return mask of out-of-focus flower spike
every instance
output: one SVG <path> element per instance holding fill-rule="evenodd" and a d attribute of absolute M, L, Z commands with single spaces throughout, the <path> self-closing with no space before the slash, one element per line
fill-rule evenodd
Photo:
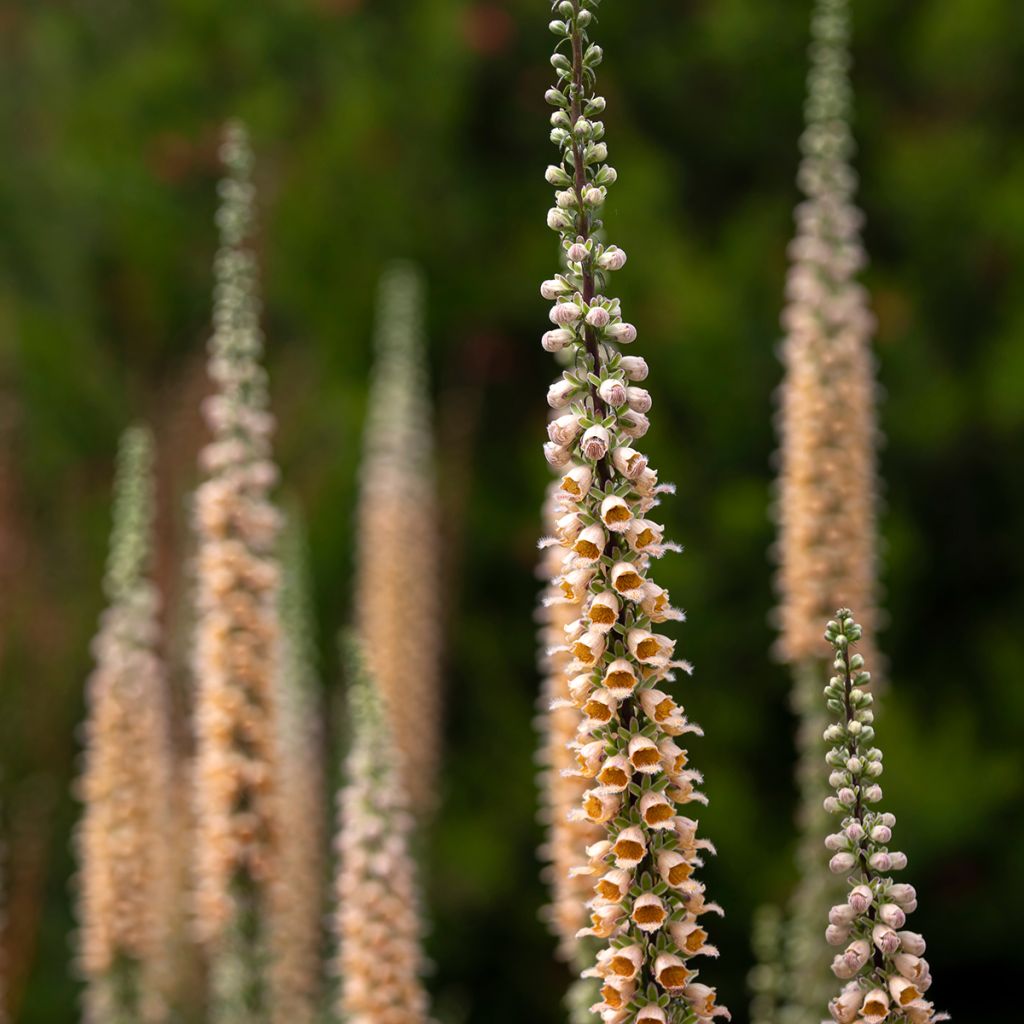
<path fill-rule="evenodd" d="M 167 1019 L 169 942 L 177 893 L 169 891 L 174 875 L 171 854 L 174 823 L 167 812 L 167 796 L 174 774 L 165 683 L 159 656 L 159 598 L 149 578 L 154 511 L 152 439 L 146 429 L 135 427 L 125 432 L 120 445 L 110 552 L 104 586 L 108 602 L 93 648 L 95 668 L 88 681 L 83 773 L 78 781 L 78 794 L 85 807 L 75 836 L 79 862 L 78 967 L 86 982 L 83 1005 L 86 1024 L 128 1020 L 156 1023 Z"/>
<path fill-rule="evenodd" d="M 429 401 L 423 321 L 424 287 L 420 273 L 408 263 L 396 263 L 383 275 L 379 291 L 374 367 L 365 432 L 357 526 L 356 618 L 371 674 L 379 687 L 407 770 L 407 785 L 413 811 L 419 818 L 429 813 L 434 803 L 440 739 L 441 697 L 441 618 L 443 607 L 437 584 L 440 567 L 438 506 L 433 464 L 433 428 Z"/>
<path fill-rule="evenodd" d="M 422 931 L 414 863 L 410 850 L 413 822 L 408 807 L 401 753 L 395 745 L 377 685 L 371 678 L 359 643 L 351 639 L 348 645 L 350 725 L 353 734 L 346 764 L 345 783 L 338 800 L 339 823 L 336 844 L 338 867 L 334 924 L 339 946 L 334 971 L 341 981 L 338 1005 L 339 1018 L 353 1022 L 388 1021 L 397 1024 L 427 1024 L 429 1003 L 421 980 L 424 966 L 421 944 Z"/>

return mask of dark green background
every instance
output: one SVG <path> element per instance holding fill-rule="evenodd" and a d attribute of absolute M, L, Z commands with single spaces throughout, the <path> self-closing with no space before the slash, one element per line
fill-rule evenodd
<path fill-rule="evenodd" d="M 187 693 L 183 567 L 188 556 L 185 503 L 193 477 L 209 301 L 218 124 L 233 113 L 250 121 L 259 155 L 267 327 L 283 477 L 309 517 L 326 681 L 337 701 L 334 631 L 349 619 L 355 477 L 366 391 L 375 278 L 392 256 L 416 258 L 428 277 L 449 574 L 437 584 L 451 631 L 444 805 L 433 839 L 429 893 L 437 1006 L 448 1021 L 554 1023 L 566 978 L 537 919 L 533 772 L 535 536 L 546 471 L 540 452 L 551 362 L 537 344 L 547 316 L 536 286 L 556 265 L 546 213 L 548 4 L 542 0 L 269 0 L 259 3 L 7 0 L 0 8 L 0 598 L 3 616 L 0 734 L 5 812 L 19 869 L 13 960 L 31 959 L 19 1021 L 42 1024 L 73 1020 L 75 989 L 68 976 L 71 777 L 108 528 L 111 467 L 118 431 L 140 414 L 152 421 L 162 445 L 160 577 L 167 589 L 178 698 Z M 1022 512 L 1024 507 L 1024 7 L 1018 0 L 860 0 L 855 5 L 857 126 L 884 403 L 886 581 L 892 685 L 878 720 L 888 768 L 886 792 L 922 903 L 913 923 L 928 936 L 937 1002 L 966 1021 L 1005 1018 L 1019 955 L 1024 837 Z M 729 916 L 714 929 L 723 957 L 705 971 L 743 1021 L 750 913 L 762 901 L 784 897 L 793 880 L 791 746 L 786 673 L 769 661 L 771 406 L 805 67 L 807 0 L 605 0 L 599 30 L 611 160 L 620 173 L 605 216 L 609 234 L 631 257 L 616 281 L 652 369 L 652 458 L 680 493 L 663 511 L 686 554 L 658 568 L 689 616 L 679 649 L 698 666 L 687 704 L 708 734 L 693 750 L 712 801 L 703 823 L 721 852 L 705 879 Z M 45 905 L 33 940 L 34 864 Z"/>

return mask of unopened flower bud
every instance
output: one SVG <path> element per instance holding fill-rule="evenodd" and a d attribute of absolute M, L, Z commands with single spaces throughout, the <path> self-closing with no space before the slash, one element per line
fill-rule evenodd
<path fill-rule="evenodd" d="M 627 255 L 623 250 L 614 245 L 607 247 L 597 261 L 597 265 L 600 269 L 610 271 L 616 271 L 622 268 L 625 264 L 627 260 Z"/>
<path fill-rule="evenodd" d="M 621 322 L 607 328 L 607 334 L 610 339 L 621 344 L 629 344 L 636 340 L 637 333 L 636 329 L 632 324 Z"/>
<path fill-rule="evenodd" d="M 605 193 L 603 189 L 593 187 L 586 190 L 583 194 L 583 201 L 590 206 L 597 206 L 604 202 L 605 198 Z"/>
<path fill-rule="evenodd" d="M 848 940 L 851 933 L 850 927 L 845 925 L 838 925 L 830 924 L 826 929 L 825 936 L 827 944 L 834 946 L 839 946 Z"/>
<path fill-rule="evenodd" d="M 873 828 L 870 834 L 872 841 L 882 844 L 888 843 L 891 839 L 892 835 L 891 829 L 883 825 L 878 825 Z"/>
<path fill-rule="evenodd" d="M 549 165 L 545 172 L 545 178 L 550 185 L 557 187 L 564 187 L 571 184 L 571 180 L 563 168 L 555 165 Z"/>
<path fill-rule="evenodd" d="M 585 318 L 586 322 L 591 326 L 598 329 L 604 328 L 608 323 L 610 318 L 607 310 L 599 306 L 595 306 L 590 309 Z"/>
<path fill-rule="evenodd" d="M 922 956 L 926 950 L 925 940 L 921 934 L 910 931 L 899 931 L 898 935 L 901 947 L 905 952 L 917 956 Z"/>
<path fill-rule="evenodd" d="M 556 205 L 560 208 L 566 210 L 574 208 L 576 204 L 576 196 L 574 191 L 566 189 L 556 192 L 555 197 Z"/>
<path fill-rule="evenodd" d="M 899 948 L 900 942 L 897 932 L 887 925 L 882 923 L 875 925 L 872 931 L 872 940 L 877 948 L 886 955 L 892 955 Z"/>
<path fill-rule="evenodd" d="M 587 459 L 596 461 L 604 458 L 607 453 L 610 439 L 608 430 L 600 425 L 591 426 L 584 434 L 581 443 L 581 451 Z"/>
<path fill-rule="evenodd" d="M 829 868 L 833 873 L 840 874 L 852 870 L 856 862 L 855 858 L 850 852 L 841 852 L 836 854 L 829 860 Z"/>
<path fill-rule="evenodd" d="M 847 838 L 852 842 L 858 842 L 864 837 L 864 830 L 860 822 L 853 821 L 845 828 L 844 832 Z"/>
<path fill-rule="evenodd" d="M 847 844 L 846 837 L 841 833 L 835 833 L 827 836 L 824 843 L 827 849 L 834 852 L 844 849 Z M 549 426 L 549 435 L 550 433 L 550 424 Z"/>
<path fill-rule="evenodd" d="M 633 386 L 627 387 L 627 401 L 631 409 L 635 412 L 643 414 L 649 412 L 652 406 L 652 399 L 650 394 L 646 389 Z"/>
<path fill-rule="evenodd" d="M 856 801 L 856 795 L 853 789 L 848 787 L 844 787 L 838 791 L 837 796 L 839 802 L 845 806 L 850 807 L 854 805 Z"/>
<path fill-rule="evenodd" d="M 890 886 L 887 893 L 888 898 L 901 906 L 906 906 L 912 903 L 916 902 L 917 896 L 916 891 L 913 885 L 905 883 L 898 883 Z"/>
<path fill-rule="evenodd" d="M 865 885 L 858 885 L 851 890 L 847 899 L 849 905 L 856 915 L 865 914 L 872 904 L 873 900 L 873 894 L 871 888 Z"/>
<path fill-rule="evenodd" d="M 552 301 L 571 290 L 569 286 L 563 281 L 556 279 L 545 280 L 541 285 L 540 290 L 542 297 L 547 300 Z"/>
<path fill-rule="evenodd" d="M 550 421 L 547 428 L 548 437 L 553 442 L 560 445 L 570 445 L 581 430 L 580 418 L 574 414 L 567 414 Z"/>
<path fill-rule="evenodd" d="M 562 328 L 548 331 L 542 336 L 541 343 L 544 350 L 550 353 L 555 353 L 564 349 L 573 342 L 575 335 L 569 330 Z"/>
<path fill-rule="evenodd" d="M 573 323 L 581 317 L 582 313 L 580 307 L 573 302 L 569 301 L 565 302 L 561 302 L 552 307 L 549 316 L 550 320 L 555 324 L 563 327 Z"/>
<path fill-rule="evenodd" d="M 549 406 L 556 409 L 561 408 L 568 404 L 572 395 L 577 391 L 577 386 L 571 382 L 563 378 L 553 383 L 549 388 L 547 394 L 547 401 Z"/>
<path fill-rule="evenodd" d="M 573 224 L 572 218 L 564 211 L 556 207 L 552 207 L 548 212 L 547 217 L 547 223 L 548 227 L 555 231 L 565 231 L 571 228 Z"/>
<path fill-rule="evenodd" d="M 598 393 L 601 399 L 608 405 L 616 409 L 626 403 L 627 396 L 627 389 L 623 382 L 617 378 L 607 378 L 599 384 Z"/>
<path fill-rule="evenodd" d="M 839 904 L 831 908 L 829 912 L 829 922 L 838 926 L 846 926 L 851 925 L 855 918 L 855 913 L 852 907 L 848 904 Z"/>
<path fill-rule="evenodd" d="M 896 851 L 889 854 L 890 870 L 897 871 L 904 870 L 907 865 L 907 857 L 905 853 Z"/>
<path fill-rule="evenodd" d="M 906 916 L 903 910 L 897 905 L 893 903 L 884 903 L 879 907 L 878 912 L 879 920 L 894 930 L 902 928 L 906 921 Z"/>
<path fill-rule="evenodd" d="M 567 253 L 567 257 L 570 262 L 581 263 L 587 259 L 588 255 L 588 251 L 586 245 L 577 241 L 568 247 Z"/>
<path fill-rule="evenodd" d="M 875 871 L 886 872 L 892 869 L 892 864 L 890 855 L 884 851 L 879 851 L 869 856 L 869 864 Z"/>
<path fill-rule="evenodd" d="M 559 445 L 554 442 L 550 441 L 544 444 L 543 449 L 546 460 L 553 468 L 562 468 L 571 461 L 572 453 L 570 448 Z"/>
<path fill-rule="evenodd" d="M 619 421 L 619 428 L 621 432 L 631 438 L 636 439 L 643 437 L 648 432 L 650 425 L 650 421 L 648 417 L 642 413 L 632 411 L 627 415 L 622 417 Z"/>
<path fill-rule="evenodd" d="M 882 799 L 883 793 L 882 789 L 878 784 L 873 784 L 864 788 L 863 793 L 864 799 L 870 803 L 877 803 Z"/>
<path fill-rule="evenodd" d="M 648 376 L 649 370 L 648 365 L 643 357 L 635 356 L 625 356 L 620 359 L 619 365 L 627 378 L 632 381 L 644 381 Z"/>

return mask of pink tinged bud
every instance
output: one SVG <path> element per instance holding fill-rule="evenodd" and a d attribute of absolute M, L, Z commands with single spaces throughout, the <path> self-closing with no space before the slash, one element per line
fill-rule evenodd
<path fill-rule="evenodd" d="M 570 463 L 572 456 L 571 448 L 559 445 L 554 442 L 549 441 L 544 444 L 543 449 L 546 461 L 554 468 L 562 468 Z"/>
<path fill-rule="evenodd" d="M 841 806 L 838 800 L 835 796 L 827 796 L 823 802 L 823 809 L 828 813 L 832 814 L 839 813 Z"/>
<path fill-rule="evenodd" d="M 547 394 L 547 401 L 549 406 L 556 409 L 561 408 L 568 404 L 572 396 L 577 390 L 577 386 L 571 382 L 563 378 L 553 383 L 549 388 Z"/>
<path fill-rule="evenodd" d="M 888 898 L 903 907 L 916 902 L 917 896 L 914 886 L 906 883 L 898 883 L 890 886 L 887 893 Z"/>
<path fill-rule="evenodd" d="M 848 903 L 855 914 L 860 915 L 866 913 L 872 904 L 873 900 L 873 894 L 870 888 L 865 885 L 858 885 L 852 889 L 848 897 Z"/>
<path fill-rule="evenodd" d="M 852 930 L 847 926 L 830 924 L 826 929 L 825 935 L 826 941 L 829 945 L 835 946 L 839 946 L 848 941 Z"/>
<path fill-rule="evenodd" d="M 620 359 L 619 367 L 630 381 L 644 381 L 648 376 L 649 370 L 648 365 L 643 357 L 633 356 L 625 356 Z"/>
<path fill-rule="evenodd" d="M 633 386 L 627 387 L 627 401 L 631 410 L 638 413 L 645 413 L 649 412 L 652 406 L 652 399 L 650 394 L 646 389 Z"/>
<path fill-rule="evenodd" d="M 872 941 L 879 950 L 886 955 L 892 955 L 899 948 L 900 942 L 898 935 L 892 928 L 884 924 L 876 924 L 872 931 Z"/>
<path fill-rule="evenodd" d="M 589 310 L 585 318 L 587 324 L 597 329 L 604 328 L 608 323 L 610 318 L 608 312 L 603 307 L 595 306 Z"/>
<path fill-rule="evenodd" d="M 601 188 L 592 187 L 586 190 L 582 197 L 585 204 L 592 206 L 597 206 L 604 202 L 605 194 Z"/>
<path fill-rule="evenodd" d="M 861 1009 L 861 1018 L 865 1024 L 880 1024 L 889 1014 L 889 996 L 883 989 L 874 989 L 865 996 Z"/>
<path fill-rule="evenodd" d="M 895 827 L 896 822 L 895 815 L 890 812 L 887 812 L 880 815 L 879 819 L 879 823 L 891 829 Z"/>
<path fill-rule="evenodd" d="M 573 414 L 567 414 L 550 421 L 547 428 L 548 437 L 553 442 L 560 445 L 570 445 L 579 433 L 581 426 L 579 417 Z"/>
<path fill-rule="evenodd" d="M 899 871 L 905 869 L 907 865 L 907 858 L 905 853 L 896 851 L 889 854 L 890 867 L 889 870 Z"/>
<path fill-rule="evenodd" d="M 636 412 L 631 412 L 627 415 L 622 417 L 619 422 L 619 427 L 622 432 L 628 436 L 635 439 L 641 438 L 648 432 L 650 425 L 650 421 L 648 417 L 642 413 Z"/>
<path fill-rule="evenodd" d="M 634 901 L 630 915 L 634 923 L 644 932 L 653 933 L 661 928 L 668 916 L 665 906 L 660 898 L 652 893 L 644 893 Z"/>
<path fill-rule="evenodd" d="M 547 216 L 547 225 L 552 230 L 561 232 L 570 229 L 573 225 L 573 219 L 564 211 L 556 207 L 549 209 Z"/>
<path fill-rule="evenodd" d="M 565 327 L 576 322 L 582 316 L 582 309 L 574 302 L 567 301 L 560 302 L 553 306 L 549 314 L 549 319 L 558 326 Z"/>
<path fill-rule="evenodd" d="M 582 243 L 577 242 L 568 247 L 567 253 L 567 257 L 570 262 L 577 263 L 581 263 L 587 259 L 588 255 L 587 247 Z"/>
<path fill-rule="evenodd" d="M 892 833 L 891 829 L 882 825 L 878 825 L 871 830 L 870 836 L 872 840 L 877 843 L 884 844 L 888 843 L 891 839 Z"/>
<path fill-rule="evenodd" d="M 845 806 L 850 807 L 854 805 L 856 801 L 856 795 L 853 789 L 848 787 L 844 787 L 838 790 L 837 797 L 840 803 Z"/>
<path fill-rule="evenodd" d="M 871 948 L 869 943 L 863 939 L 858 939 L 850 944 L 842 955 L 847 962 L 851 964 L 858 970 L 867 962 L 871 955 Z"/>
<path fill-rule="evenodd" d="M 829 861 L 829 868 L 833 873 L 840 874 L 850 871 L 854 866 L 856 861 L 853 855 L 847 852 L 836 853 Z"/>
<path fill-rule="evenodd" d="M 617 378 L 607 378 L 599 384 L 598 393 L 600 398 L 608 405 L 616 409 L 626 403 L 627 396 L 627 389 L 623 382 Z"/>
<path fill-rule="evenodd" d="M 862 826 L 859 822 L 853 821 L 843 830 L 847 838 L 852 842 L 859 842 L 864 836 L 864 830 Z"/>
<path fill-rule="evenodd" d="M 557 279 L 549 279 L 541 283 L 540 290 L 542 297 L 549 301 L 553 301 L 562 295 L 572 290 L 565 282 Z"/>
<path fill-rule="evenodd" d="M 878 916 L 881 921 L 893 929 L 898 929 L 902 928 L 906 921 L 906 916 L 903 910 L 897 905 L 893 903 L 884 903 L 879 907 Z"/>
<path fill-rule="evenodd" d="M 857 973 L 859 969 L 850 964 L 843 954 L 838 954 L 833 960 L 831 964 L 831 970 L 836 977 L 842 980 L 850 979 Z"/>
<path fill-rule="evenodd" d="M 556 192 L 555 196 L 556 204 L 559 208 L 567 210 L 576 206 L 576 199 L 575 192 L 571 190 L 563 190 Z"/>
<path fill-rule="evenodd" d="M 901 947 L 906 953 L 920 957 L 925 953 L 926 947 L 925 940 L 921 934 L 910 931 L 899 931 L 898 934 L 900 941 Z"/>
<path fill-rule="evenodd" d="M 589 492 L 593 478 L 592 470 L 586 466 L 577 466 L 568 473 L 564 475 L 560 483 L 559 492 L 578 502 Z"/>
<path fill-rule="evenodd" d="M 575 335 L 569 330 L 561 328 L 555 330 L 551 330 L 544 333 L 541 340 L 542 348 L 549 353 L 556 353 L 563 350 L 573 342 Z"/>
<path fill-rule="evenodd" d="M 882 800 L 883 794 L 881 786 L 873 784 L 866 787 L 863 791 L 864 799 L 870 803 L 876 803 Z"/>
<path fill-rule="evenodd" d="M 607 336 L 613 341 L 622 344 L 629 344 L 635 341 L 637 334 L 636 328 L 632 324 L 621 322 L 607 328 Z"/>
<path fill-rule="evenodd" d="M 545 172 L 545 178 L 548 183 L 554 186 L 565 185 L 569 184 L 570 180 L 563 168 L 553 165 L 549 165 Z"/>
<path fill-rule="evenodd" d="M 595 461 L 603 459 L 607 453 L 610 438 L 607 429 L 598 424 L 587 429 L 583 436 L 581 443 L 581 451 L 585 458 Z"/>
<path fill-rule="evenodd" d="M 600 510 L 601 520 L 609 530 L 615 533 L 621 533 L 630 527 L 632 520 L 632 514 L 629 504 L 622 498 L 614 495 L 610 495 L 603 499 Z"/>
<path fill-rule="evenodd" d="M 892 869 L 892 860 L 889 854 L 884 851 L 879 851 L 869 856 L 869 864 L 875 871 L 885 872 Z"/>
<path fill-rule="evenodd" d="M 573 553 L 580 564 L 592 564 L 598 561 L 603 553 L 607 540 L 607 536 L 602 526 L 594 524 L 581 531 L 572 548 Z"/>
<path fill-rule="evenodd" d="M 600 269 L 610 271 L 616 271 L 622 268 L 625 264 L 627 260 L 626 252 L 614 245 L 607 247 L 597 261 L 597 265 Z"/>
<path fill-rule="evenodd" d="M 847 843 L 846 837 L 841 833 L 835 833 L 826 837 L 824 844 L 828 850 L 835 852 L 842 850 L 846 847 Z"/>
<path fill-rule="evenodd" d="M 829 914 L 829 919 L 830 923 L 840 926 L 847 926 L 852 924 L 856 915 L 854 909 L 848 904 L 839 904 L 831 908 Z"/>
<path fill-rule="evenodd" d="M 830 788 L 839 789 L 847 782 L 847 776 L 845 772 L 841 771 L 833 771 L 830 775 L 828 780 Z"/>
<path fill-rule="evenodd" d="M 612 463 L 617 472 L 628 480 L 636 481 L 647 468 L 647 460 L 645 456 L 629 447 L 619 447 L 612 450 Z"/>
<path fill-rule="evenodd" d="M 863 766 L 861 760 L 856 757 L 850 757 L 846 763 L 846 769 L 853 774 L 859 774 L 861 771 Z"/>

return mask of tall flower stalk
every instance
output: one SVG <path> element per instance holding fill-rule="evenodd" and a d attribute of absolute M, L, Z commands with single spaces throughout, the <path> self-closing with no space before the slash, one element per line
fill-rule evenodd
<path fill-rule="evenodd" d="M 144 428 L 126 430 L 120 445 L 109 558 L 104 586 L 108 602 L 94 646 L 95 668 L 87 684 L 84 768 L 77 787 L 85 808 L 76 837 L 79 864 L 78 965 L 85 980 L 84 1019 L 90 1024 L 131 1024 L 166 1020 L 164 964 L 168 955 L 169 911 L 174 894 L 167 892 L 170 876 L 170 826 L 165 801 L 173 778 L 164 678 L 158 654 L 158 595 L 149 577 L 153 522 L 152 439 Z"/>
<path fill-rule="evenodd" d="M 297 515 L 289 515 L 281 542 L 281 655 L 278 670 L 278 756 L 280 768 L 280 866 L 272 933 L 273 1021 L 277 1024 L 310 1024 L 316 1018 L 321 981 L 322 922 L 326 906 L 326 883 L 323 741 L 306 543 Z"/>
<path fill-rule="evenodd" d="M 234 122 L 227 127 L 221 155 L 226 169 L 218 218 L 222 244 L 216 259 L 215 330 L 209 347 L 209 372 L 215 391 L 203 404 L 212 439 L 200 456 L 205 477 L 195 496 L 195 522 L 198 540 L 195 670 L 196 686 L 195 844 L 196 924 L 210 961 L 210 1014 L 216 1023 L 247 1022 L 267 1014 L 266 963 L 278 840 L 277 806 L 276 685 L 279 662 L 279 575 L 275 549 L 280 520 L 268 493 L 277 476 L 270 449 L 272 426 L 262 352 L 255 258 L 250 246 L 253 218 L 252 159 L 245 128 Z"/>
<path fill-rule="evenodd" d="M 869 641 L 876 628 L 876 425 L 874 369 L 870 345 L 874 324 L 865 290 L 855 279 L 866 259 L 860 236 L 862 216 L 855 203 L 856 176 L 851 166 L 854 144 L 850 127 L 851 107 L 848 0 L 816 0 L 812 20 L 812 39 L 799 184 L 805 198 L 796 209 L 796 236 L 791 244 L 782 356 L 785 371 L 779 408 L 780 463 L 776 512 L 778 524 L 778 655 L 793 667 L 792 703 L 798 719 L 797 734 L 800 838 L 797 853 L 800 875 L 785 925 L 786 996 L 779 1009 L 779 1024 L 817 1024 L 829 990 L 827 962 L 822 955 L 818 923 L 834 892 L 834 883 L 821 868 L 817 844 L 822 829 L 825 780 L 820 767 L 820 739 L 825 723 L 819 697 L 828 651 L 820 636 L 820 623 L 841 603 L 863 608 Z"/>
<path fill-rule="evenodd" d="M 346 784 L 339 796 L 337 903 L 335 926 L 339 949 L 334 970 L 341 980 L 338 1013 L 347 1024 L 427 1024 L 428 1000 L 421 979 L 424 966 L 421 945 L 421 929 L 414 863 L 410 850 L 413 823 L 404 789 L 404 775 L 378 689 L 368 673 L 359 644 L 350 646 L 350 719 L 352 742 L 346 766 Z"/>
<path fill-rule="evenodd" d="M 379 290 L 375 362 L 365 435 L 358 520 L 356 602 L 357 622 L 370 672 L 381 692 L 396 743 L 401 751 L 411 805 L 418 817 L 429 811 L 435 800 L 441 709 L 441 610 L 437 589 L 439 565 L 437 494 L 433 470 L 433 439 L 423 333 L 423 283 L 420 275 L 410 264 L 396 263 L 383 276 Z"/>
<path fill-rule="evenodd" d="M 824 635 L 834 652 L 833 674 L 825 690 L 826 706 L 833 719 L 825 733 L 826 742 L 832 744 L 826 758 L 834 795 L 825 799 L 825 811 L 842 817 L 839 831 L 829 835 L 825 843 L 832 856 L 828 866 L 835 875 L 847 877 L 847 900 L 830 908 L 826 938 L 830 945 L 844 948 L 832 961 L 832 974 L 846 983 L 839 996 L 831 1001 L 828 1008 L 836 1024 L 926 1024 L 945 1019 L 924 996 L 932 982 L 922 935 L 905 929 L 906 918 L 917 906 L 916 892 L 911 884 L 895 883 L 888 873 L 906 868 L 906 854 L 889 849 L 896 817 L 874 809 L 881 801 L 882 750 L 873 745 L 875 736 L 870 674 L 864 669 L 864 656 L 851 650 L 863 633 L 848 609 L 840 609 L 828 623 Z"/>
<path fill-rule="evenodd" d="M 684 618 L 650 576 L 653 561 L 675 546 L 665 541 L 663 526 L 647 517 L 666 490 L 636 444 L 648 430 L 651 395 L 637 384 L 649 373 L 643 358 L 622 355 L 620 347 L 635 341 L 636 329 L 622 319 L 619 301 L 606 293 L 610 273 L 625 265 L 625 253 L 601 240 L 599 214 L 617 174 L 608 163 L 601 115 L 606 101 L 594 91 L 603 50 L 588 38 L 599 0 L 560 0 L 549 28 L 559 38 L 551 61 L 558 83 L 545 94 L 553 109 L 551 138 L 561 158 L 545 175 L 557 191 L 547 223 L 560 237 L 565 268 L 540 288 L 543 297 L 553 302 L 543 346 L 549 352 L 568 352 L 571 367 L 549 389 L 548 402 L 559 413 L 549 424 L 548 462 L 560 471 L 556 538 L 568 550 L 554 583 L 564 601 L 580 604 L 580 615 L 564 629 L 569 698 L 582 714 L 574 746 L 579 774 L 591 782 L 573 816 L 603 827 L 604 837 L 587 849 L 587 862 L 576 869 L 593 880 L 589 925 L 579 933 L 601 940 L 595 963 L 584 973 L 601 979 L 601 997 L 591 1010 L 608 1022 L 682 1022 L 728 1014 L 715 1004 L 715 990 L 697 980 L 696 957 L 716 954 L 700 922 L 705 912 L 719 910 L 693 875 L 710 843 L 697 837 L 698 822 L 681 813 L 681 807 L 706 800 L 696 787 L 701 781 L 676 739 L 700 730 L 662 687 L 690 665 L 675 657 L 675 641 L 655 630 L 663 623 Z"/>

